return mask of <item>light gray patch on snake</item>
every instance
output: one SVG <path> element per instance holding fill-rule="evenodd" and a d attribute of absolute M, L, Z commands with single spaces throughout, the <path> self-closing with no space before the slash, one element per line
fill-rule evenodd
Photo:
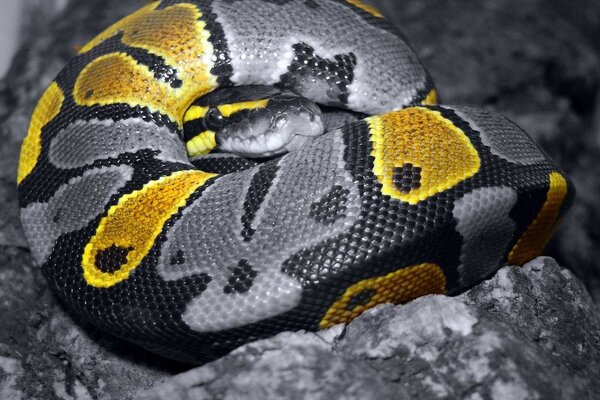
<path fill-rule="evenodd" d="M 476 189 L 455 202 L 453 214 L 457 222 L 457 230 L 463 238 L 463 244 L 461 252 L 459 271 L 460 287 L 466 287 L 494 273 L 505 259 L 507 251 L 516 228 L 516 224 L 509 214 L 517 200 L 517 192 L 509 187 L 502 186 Z"/>
<path fill-rule="evenodd" d="M 295 53 L 294 59 L 288 67 L 288 72 L 281 76 L 279 86 L 293 89 L 299 94 L 320 104 L 338 106 L 346 106 L 348 99 L 348 87 L 354 79 L 353 71 L 356 64 L 356 56 L 352 53 L 335 55 L 333 60 L 326 59 L 315 53 L 314 48 L 304 43 L 297 43 L 292 46 Z"/>
<path fill-rule="evenodd" d="M 207 272 L 213 278 L 204 292 L 189 303 L 182 318 L 194 331 L 207 332 L 238 327 L 280 314 L 296 306 L 301 299 L 302 289 L 300 282 L 280 270 L 283 262 L 297 252 L 340 234 L 356 221 L 360 208 L 359 191 L 344 164 L 344 145 L 341 131 L 335 131 L 319 138 L 297 152 L 286 155 L 279 161 L 277 173 L 253 220 L 254 234 L 251 242 L 245 242 L 241 234 L 242 228 L 243 203 L 251 181 L 258 168 L 220 177 L 183 211 L 181 216 L 167 232 L 167 241 L 163 244 L 157 270 L 163 279 L 170 281 Z M 313 204 L 331 192 L 332 187 L 338 187 L 346 193 L 344 216 L 324 224 L 310 217 Z M 252 283 L 242 292 L 224 290 L 230 283 L 233 271 L 222 266 L 238 266 L 242 260 L 252 267 Z M 185 255 L 184 260 L 176 256 L 181 250 Z M 172 259 L 181 261 L 173 264 Z"/>
<path fill-rule="evenodd" d="M 472 129 L 479 133 L 483 144 L 490 148 L 492 153 L 510 162 L 525 165 L 531 165 L 536 163 L 543 162 L 546 158 L 533 141 L 527 134 L 508 119 L 499 114 L 490 112 L 485 110 L 468 107 L 444 107 L 452 110 L 462 119 L 469 124 Z"/>
<path fill-rule="evenodd" d="M 77 168 L 89 165 L 98 160 L 113 158 L 125 153 L 134 153 L 143 149 L 149 149 L 157 152 L 156 158 L 164 161 L 173 162 L 189 163 L 186 150 L 181 140 L 176 133 L 171 131 L 166 127 L 159 127 L 153 122 L 147 122 L 140 118 L 134 118 L 120 121 L 94 119 L 89 121 L 77 120 L 59 132 L 51 141 L 49 153 L 49 160 L 54 166 L 64 169 Z"/>
<path fill-rule="evenodd" d="M 43 264 L 51 253 L 55 242 L 63 234 L 76 231 L 85 227 L 95 218 L 103 212 L 111 197 L 117 193 L 132 177 L 133 170 L 130 166 L 122 165 L 114 167 L 104 167 L 87 171 L 80 177 L 74 178 L 66 184 L 60 187 L 53 196 L 45 203 L 33 203 L 21 210 L 21 216 L 32 251 L 39 264 Z"/>
<path fill-rule="evenodd" d="M 360 198 L 358 189 L 351 175 L 346 169 L 343 157 L 345 148 L 341 130 L 336 130 L 321 137 L 298 152 L 291 153 L 280 160 L 277 178 L 270 192 L 268 201 L 264 201 L 255 219 L 256 228 L 255 235 L 256 246 L 262 248 L 270 246 L 279 249 L 289 249 L 292 251 L 283 251 L 285 258 L 303 249 L 345 232 L 347 227 L 355 222 L 360 210 Z M 314 212 L 314 203 L 321 201 L 335 187 L 345 194 L 345 209 L 342 216 L 329 225 L 310 217 Z M 279 227 L 278 231 L 274 233 L 271 227 Z"/>
<path fill-rule="evenodd" d="M 322 118 L 325 129 L 326 132 L 332 130 L 339 128 L 343 126 L 357 121 L 364 117 L 363 115 L 340 109 L 330 108 L 325 108 L 322 114 Z"/>
<path fill-rule="evenodd" d="M 302 42 L 311 47 L 321 59 L 335 60 L 335 55 L 352 54 L 356 59 L 356 64 L 353 68 L 353 81 L 347 88 L 347 103 L 350 108 L 360 112 L 375 114 L 403 107 L 415 100 L 417 93 L 425 90 L 427 74 L 415 53 L 398 35 L 368 23 L 357 13 L 346 5 L 331 1 L 320 1 L 321 8 L 308 7 L 303 0 L 291 0 L 279 5 L 260 0 L 236 1 L 223 1 L 213 2 L 213 11 L 218 16 L 217 21 L 223 28 L 229 47 L 234 74 L 230 80 L 239 85 L 253 84 L 273 85 L 279 82 L 297 56 L 293 46 Z M 324 86 L 321 92 L 311 85 L 310 90 L 316 93 L 326 92 L 331 88 Z M 267 24 L 260 22 L 265 20 L 264 16 L 269 16 Z"/>

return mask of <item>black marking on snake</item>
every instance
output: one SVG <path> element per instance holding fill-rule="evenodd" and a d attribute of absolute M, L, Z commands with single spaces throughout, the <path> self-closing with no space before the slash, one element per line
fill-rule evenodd
<path fill-rule="evenodd" d="M 154 79 L 167 83 L 173 88 L 178 88 L 182 86 L 183 82 L 177 77 L 177 69 L 167 64 L 164 58 L 158 55 L 154 54 L 143 48 L 133 47 L 123 43 L 123 32 L 118 32 L 105 40 L 89 52 L 100 51 L 105 54 L 118 52 L 118 53 L 132 57 L 140 65 L 146 66 L 154 75 Z"/>
<path fill-rule="evenodd" d="M 321 199 L 311 204 L 309 216 L 319 222 L 327 225 L 331 225 L 336 221 L 345 217 L 345 212 L 347 208 L 348 195 L 350 194 L 349 190 L 339 185 L 334 185 L 328 193 L 324 195 Z"/>
<path fill-rule="evenodd" d="M 393 182 L 396 187 L 403 193 L 408 193 L 413 190 L 421 187 L 421 173 L 422 169 L 410 163 L 406 163 L 400 167 L 395 167 L 393 173 Z"/>
<path fill-rule="evenodd" d="M 241 233 L 244 241 L 248 242 L 252 240 L 253 235 L 255 231 L 252 227 L 252 223 L 267 194 L 269 191 L 275 178 L 279 168 L 276 161 L 264 163 L 255 174 L 252 179 L 245 197 L 244 206 L 244 213 L 241 218 L 243 228 Z"/>
<path fill-rule="evenodd" d="M 231 155 L 228 157 L 219 157 L 203 156 L 197 157 L 191 160 L 192 164 L 198 169 L 209 173 L 226 174 L 243 171 L 258 165 L 258 162 L 239 156 Z"/>
<path fill-rule="evenodd" d="M 258 274 L 258 272 L 250 265 L 248 261 L 244 259 L 239 262 L 238 265 L 230 269 L 232 273 L 228 280 L 228 284 L 223 289 L 224 293 L 228 294 L 237 293 L 244 293 L 248 292 Z"/>
<path fill-rule="evenodd" d="M 184 122 L 183 127 L 183 139 L 186 143 L 191 140 L 196 136 L 201 133 L 207 130 L 204 118 L 200 118 Z"/>
<path fill-rule="evenodd" d="M 205 21 L 206 25 L 204 30 L 210 33 L 208 40 L 213 45 L 213 55 L 214 65 L 210 72 L 217 77 L 217 81 L 220 87 L 234 86 L 231 80 L 233 73 L 233 69 L 231 62 L 230 52 L 224 30 L 221 24 L 217 20 L 217 15 L 212 12 L 212 0 L 198 0 L 194 2 L 202 12 L 200 20 Z"/>
<path fill-rule="evenodd" d="M 62 213 L 63 213 L 63 210 L 60 206 L 56 211 L 55 215 L 52 218 L 52 222 L 56 224 L 60 222 Z"/>
<path fill-rule="evenodd" d="M 305 2 L 304 4 L 309 8 L 317 9 L 321 7 L 320 6 L 315 0 L 305 0 Z"/>
<path fill-rule="evenodd" d="M 154 74 L 154 78 L 158 80 L 169 84 L 173 88 L 180 88 L 183 83 L 177 76 L 177 69 L 168 65 L 162 57 L 151 53 L 145 49 L 128 46 L 121 42 L 123 49 L 120 53 L 130 56 L 136 60 L 138 64 L 146 66 Z M 119 32 L 114 38 L 122 41 L 123 33 Z"/>
<path fill-rule="evenodd" d="M 354 295 L 350 298 L 345 308 L 349 311 L 353 311 L 356 307 L 361 306 L 366 306 L 377 292 L 376 289 L 369 288 L 364 290 Z"/>
<path fill-rule="evenodd" d="M 95 259 L 95 264 L 98 269 L 104 272 L 109 273 L 113 273 L 119 270 L 123 265 L 127 263 L 127 255 L 135 248 L 131 247 L 127 247 L 127 248 L 119 246 L 113 244 L 109 247 L 103 250 L 98 252 Z"/>
<path fill-rule="evenodd" d="M 88 165 L 78 168 L 63 170 L 55 167 L 49 162 L 44 165 L 45 169 L 44 173 L 38 173 L 34 170 L 27 181 L 22 182 L 18 187 L 22 208 L 34 202 L 48 202 L 54 193 L 62 186 L 69 183 L 72 179 L 83 176 L 85 171 L 106 167 L 126 164 L 134 168 L 134 174 L 132 180 L 125 185 L 107 206 L 113 206 L 122 194 L 129 193 L 135 190 L 139 190 L 148 182 L 171 174 L 189 168 L 188 164 L 168 162 L 156 159 L 157 152 L 145 148 L 134 153 L 124 153 L 114 158 L 100 159 Z M 52 174 L 53 179 L 48 179 L 46 174 Z"/>
<path fill-rule="evenodd" d="M 175 255 L 172 256 L 170 260 L 170 264 L 173 265 L 183 265 L 185 262 L 185 254 L 183 250 L 179 249 L 178 249 Z"/>
<path fill-rule="evenodd" d="M 346 105 L 348 101 L 348 86 L 354 81 L 354 68 L 357 62 L 355 54 L 351 52 L 347 54 L 338 54 L 333 57 L 333 60 L 322 57 L 316 54 L 313 47 L 304 42 L 300 42 L 292 45 L 295 55 L 293 60 L 288 67 L 288 72 L 281 75 L 280 80 L 277 86 L 285 88 L 301 88 L 306 85 L 316 85 L 315 80 L 321 81 L 317 84 L 322 87 L 328 85 L 327 95 L 331 100 L 331 106 L 339 103 Z"/>
<path fill-rule="evenodd" d="M 183 134 L 177 123 L 172 121 L 169 117 L 158 112 L 152 112 L 148 107 L 144 107 L 137 105 L 133 107 L 127 104 L 110 104 L 105 106 L 94 105 L 94 106 L 84 108 L 80 118 L 87 121 L 94 119 L 102 120 L 115 119 L 115 115 L 118 115 L 118 119 L 122 120 L 134 118 L 139 118 L 146 122 L 152 122 L 161 127 L 163 126 L 168 128 L 172 132 L 177 133 L 180 138 L 182 138 Z"/>
<path fill-rule="evenodd" d="M 217 90 L 206 94 L 194 101 L 193 105 L 208 107 L 241 102 L 269 99 L 277 95 L 282 93 L 282 90 L 270 86 L 258 85 L 245 85 L 240 87 L 234 87 L 220 88 Z M 286 91 L 283 93 L 290 93 Z"/>

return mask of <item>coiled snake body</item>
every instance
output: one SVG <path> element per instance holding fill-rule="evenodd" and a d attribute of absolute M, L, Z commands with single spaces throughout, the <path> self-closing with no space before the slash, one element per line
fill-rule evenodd
<path fill-rule="evenodd" d="M 354 0 L 157 0 L 112 26 L 85 46 L 48 87 L 35 110 L 21 153 L 18 181 L 22 222 L 34 256 L 55 292 L 70 310 L 101 328 L 168 357 L 194 362 L 215 358 L 241 344 L 285 330 L 324 328 L 351 320 L 365 310 L 383 302 L 401 303 L 428 293 L 455 294 L 491 275 L 503 264 L 522 264 L 541 252 L 555 224 L 572 199 L 572 185 L 526 134 L 502 116 L 474 108 L 434 105 L 437 96 L 429 76 L 401 35 L 373 8 Z M 335 106 L 372 116 L 305 140 L 288 154 L 259 163 L 210 151 L 220 139 L 209 129 L 191 138 L 183 134 L 183 126 L 199 119 L 210 128 L 209 112 L 201 97 L 220 88 L 247 85 L 279 86 L 325 106 Z M 218 108 L 224 116 L 263 107 L 267 101 L 253 101 Z"/>

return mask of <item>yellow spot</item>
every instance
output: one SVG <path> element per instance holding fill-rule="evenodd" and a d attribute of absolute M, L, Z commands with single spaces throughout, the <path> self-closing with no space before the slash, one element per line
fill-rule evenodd
<path fill-rule="evenodd" d="M 123 103 L 148 107 L 153 112 L 162 112 L 175 121 L 182 110 L 182 105 L 175 99 L 169 96 L 169 85 L 155 79 L 152 72 L 145 67 L 141 67 L 131 56 L 123 53 L 112 53 L 99 57 L 88 64 L 81 72 L 76 82 L 74 90 L 74 98 L 79 105 L 91 106 L 96 104 L 101 105 Z"/>
<path fill-rule="evenodd" d="M 438 112 L 421 107 L 413 107 L 378 116 L 367 118 L 370 129 L 370 137 L 373 148 L 371 155 L 375 158 L 373 171 L 382 186 L 382 193 L 395 199 L 415 204 L 452 187 L 477 173 L 480 167 L 480 159 L 476 150 L 464 132 Z M 402 177 L 397 174 L 404 170 L 418 181 L 408 186 L 399 185 Z"/>
<path fill-rule="evenodd" d="M 551 235 L 554 227 L 557 222 L 560 210 L 567 193 L 567 183 L 564 177 L 558 172 L 552 172 L 549 176 L 550 184 L 545 202 L 535 219 L 515 245 L 511 251 L 508 258 L 508 263 L 512 265 L 522 265 L 541 254 Z"/>
<path fill-rule="evenodd" d="M 204 118 L 209 109 L 209 107 L 199 106 L 191 106 L 186 112 L 184 116 L 184 122 L 188 122 L 194 120 Z"/>
<path fill-rule="evenodd" d="M 357 283 L 348 288 L 345 292 L 329 309 L 319 324 L 323 330 L 339 323 L 347 323 L 367 310 L 379 304 L 388 303 L 401 304 L 427 294 L 444 294 L 446 282 L 445 276 L 441 268 L 435 264 L 426 263 L 400 269 L 387 275 L 364 280 Z M 356 304 L 352 302 L 357 298 L 364 297 L 362 302 Z"/>
<path fill-rule="evenodd" d="M 28 132 L 22 144 L 18 169 L 17 180 L 18 185 L 31 173 L 37 163 L 41 152 L 41 134 L 42 128 L 58 115 L 64 101 L 64 94 L 56 82 L 53 82 L 42 96 L 35 109 L 32 116 Z"/>
<path fill-rule="evenodd" d="M 374 16 L 379 18 L 383 18 L 384 17 L 380 11 L 376 8 L 372 6 L 363 3 L 362 1 L 358 0 L 345 0 L 349 3 L 369 13 Z"/>
<path fill-rule="evenodd" d="M 234 114 L 242 110 L 254 109 L 265 108 L 268 103 L 268 99 L 261 100 L 257 100 L 251 101 L 241 102 L 230 104 L 221 105 L 217 106 L 218 109 L 224 117 L 229 117 Z"/>
<path fill-rule="evenodd" d="M 148 183 L 141 189 L 123 196 L 118 203 L 110 208 L 107 215 L 101 221 L 95 234 L 85 248 L 82 261 L 83 275 L 89 285 L 99 288 L 108 288 L 127 279 L 133 270 L 138 267 L 153 245 L 155 240 L 162 230 L 166 221 L 185 205 L 188 198 L 209 179 L 217 175 L 194 170 L 177 172 Z M 100 270 L 96 264 L 97 256 L 102 252 L 114 247 L 129 249 L 126 262 L 115 272 L 107 272 Z"/>
<path fill-rule="evenodd" d="M 438 98 L 437 91 L 434 89 L 432 89 L 423 100 L 421 103 L 421 104 L 426 105 L 434 105 L 438 103 Z"/>
<path fill-rule="evenodd" d="M 193 138 L 186 143 L 187 152 L 189 157 L 191 157 L 208 154 L 212 150 L 217 147 L 215 136 L 215 132 L 211 131 L 204 131 Z"/>
<path fill-rule="evenodd" d="M 83 47 L 81 52 L 85 53 L 95 47 L 103 41 L 122 32 L 122 40 L 126 45 L 144 49 L 163 58 L 168 65 L 176 69 L 178 78 L 182 81 L 181 87 L 171 87 L 169 83 L 157 81 L 147 67 L 135 63 L 131 57 L 115 53 L 103 56 L 88 65 L 77 80 L 75 100 L 82 105 L 119 103 L 124 101 L 132 106 L 146 106 L 167 115 L 175 121 L 181 123 L 185 111 L 195 99 L 218 87 L 215 75 L 211 75 L 213 47 L 209 41 L 210 33 L 205 29 L 206 23 L 198 19 L 203 15 L 195 5 L 187 3 L 176 4 L 162 9 L 156 9 L 160 2 L 153 2 L 116 23 Z M 126 84 L 118 89 L 119 84 Z M 119 73 L 124 75 L 117 77 Z"/>

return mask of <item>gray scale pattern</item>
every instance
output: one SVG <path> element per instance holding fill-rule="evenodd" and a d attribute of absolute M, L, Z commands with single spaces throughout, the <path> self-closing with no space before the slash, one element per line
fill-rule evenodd
<path fill-rule="evenodd" d="M 80 177 L 74 178 L 59 188 L 51 199 L 45 203 L 33 203 L 21 210 L 21 216 L 23 223 L 28 227 L 26 234 L 36 260 L 40 265 L 44 263 L 50 255 L 57 239 L 63 234 L 81 229 L 104 211 L 111 197 L 119 191 L 131 178 L 133 171 L 131 167 L 123 165 L 114 167 L 105 167 L 87 171 Z"/>
<path fill-rule="evenodd" d="M 326 7 L 309 7 L 304 0 L 291 0 L 276 4 L 259 0 L 242 1 L 214 1 L 213 9 L 227 36 L 234 74 L 231 79 L 235 84 L 246 84 L 273 85 L 278 83 L 282 75 L 288 72 L 288 68 L 294 61 L 295 53 L 292 46 L 305 43 L 315 49 L 315 54 L 324 59 L 334 59 L 336 55 L 353 53 L 356 57 L 353 82 L 348 86 L 348 106 L 355 111 L 375 114 L 402 107 L 413 101 L 418 91 L 425 90 L 426 72 L 415 54 L 399 36 L 366 23 L 357 13 L 348 12 L 347 5 L 329 1 Z M 268 25 L 263 23 L 265 14 L 270 16 Z M 397 83 L 390 86 L 389 82 Z"/>
<path fill-rule="evenodd" d="M 479 133 L 484 144 L 490 148 L 492 153 L 510 162 L 523 165 L 531 165 L 536 163 L 543 162 L 546 158 L 530 137 L 526 133 L 500 114 L 489 112 L 485 110 L 468 107 L 444 107 L 454 110 L 459 117 L 468 122 L 471 128 Z"/>
<path fill-rule="evenodd" d="M 189 304 L 183 318 L 192 329 L 205 332 L 237 327 L 279 314 L 296 306 L 302 295 L 301 283 L 280 271 L 283 262 L 295 253 L 342 233 L 356 221 L 360 207 L 359 193 L 351 176 L 345 169 L 343 160 L 344 146 L 341 131 L 333 131 L 297 152 L 289 154 L 279 161 L 277 174 L 252 223 L 255 232 L 251 242 L 245 242 L 242 235 L 243 201 L 256 168 L 220 177 L 217 181 L 203 192 L 202 196 L 184 210 L 181 217 L 167 233 L 168 239 L 162 247 L 157 270 L 165 280 L 176 280 L 183 277 L 206 273 L 212 278 L 207 290 Z M 326 220 L 311 217 L 315 203 L 333 193 L 345 194 L 344 212 Z M 250 287 L 244 292 L 226 291 L 233 270 L 241 260 L 246 260 L 256 274 Z M 173 257 L 184 262 L 171 264 Z"/>
<path fill-rule="evenodd" d="M 152 122 L 147 122 L 138 117 L 119 121 L 97 119 L 89 121 L 77 120 L 57 133 L 50 143 L 49 157 L 50 161 L 54 166 L 64 169 L 77 168 L 92 164 L 97 160 L 114 158 L 125 153 L 132 153 L 144 149 L 158 151 L 156 158 L 163 161 L 189 163 L 186 150 L 177 134 L 164 127 L 160 127 Z"/>
<path fill-rule="evenodd" d="M 477 189 L 456 201 L 453 211 L 454 217 L 457 221 L 457 231 L 461 234 L 463 241 L 460 260 L 462 264 L 458 267 L 460 283 L 466 287 L 491 274 L 496 271 L 501 263 L 505 261 L 503 258 L 507 251 L 516 228 L 516 222 L 508 215 L 517 201 L 517 193 L 513 188 L 504 187 L 489 187 Z"/>

